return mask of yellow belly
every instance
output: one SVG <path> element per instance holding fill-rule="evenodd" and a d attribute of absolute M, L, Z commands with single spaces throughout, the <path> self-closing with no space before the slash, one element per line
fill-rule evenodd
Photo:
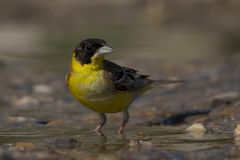
<path fill-rule="evenodd" d="M 128 95 L 124 94 L 116 94 L 111 97 L 106 97 L 106 99 L 101 100 L 97 100 L 87 99 L 83 97 L 76 97 L 79 101 L 82 104 L 86 107 L 94 111 L 101 113 L 114 113 L 119 112 L 123 110 L 128 107 L 132 100 L 132 97 Z"/>
<path fill-rule="evenodd" d="M 97 112 L 104 113 L 112 113 L 119 112 L 123 110 L 128 107 L 133 100 L 135 96 L 131 93 L 124 92 L 120 92 L 115 90 L 113 84 L 105 79 L 103 75 L 103 71 L 102 70 L 89 73 L 85 71 L 86 72 L 77 73 L 79 72 L 71 72 L 71 74 L 68 79 L 68 85 L 70 90 L 75 98 L 82 104 L 86 107 Z"/>

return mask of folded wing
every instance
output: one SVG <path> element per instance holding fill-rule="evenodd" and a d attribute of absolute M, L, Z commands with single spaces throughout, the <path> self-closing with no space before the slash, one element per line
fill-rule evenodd
<path fill-rule="evenodd" d="M 154 81 L 149 80 L 147 75 L 142 75 L 138 74 L 136 70 L 118 65 L 110 61 L 106 60 L 105 59 L 103 63 L 104 69 L 108 77 L 110 77 L 111 80 L 114 85 L 115 89 L 121 91 L 135 91 L 140 90 L 144 88 L 153 82 Z"/>

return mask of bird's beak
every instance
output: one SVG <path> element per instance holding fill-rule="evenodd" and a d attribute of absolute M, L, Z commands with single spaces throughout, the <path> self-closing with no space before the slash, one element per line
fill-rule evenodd
<path fill-rule="evenodd" d="M 113 49 L 110 47 L 105 45 L 105 46 L 102 47 L 97 50 L 97 52 L 99 55 L 103 55 L 113 52 Z"/>

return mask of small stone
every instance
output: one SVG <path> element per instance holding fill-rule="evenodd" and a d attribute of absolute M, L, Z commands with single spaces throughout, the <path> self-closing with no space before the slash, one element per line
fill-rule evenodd
<path fill-rule="evenodd" d="M 237 124 L 234 130 L 234 135 L 236 136 L 240 136 L 240 124 Z"/>
<path fill-rule="evenodd" d="M 50 94 L 54 91 L 53 90 L 50 86 L 42 84 L 38 84 L 34 86 L 33 87 L 33 92 L 43 94 Z"/>
<path fill-rule="evenodd" d="M 26 122 L 27 120 L 27 118 L 25 117 L 10 117 L 7 119 L 11 122 Z"/>
<path fill-rule="evenodd" d="M 185 130 L 191 133 L 205 133 L 206 131 L 206 130 L 205 126 L 201 123 L 194 123 Z"/>
<path fill-rule="evenodd" d="M 33 118 L 24 117 L 20 116 L 16 116 L 18 117 L 8 117 L 8 121 L 14 123 L 19 123 L 28 122 L 32 122 L 37 121 Z"/>
<path fill-rule="evenodd" d="M 24 96 L 20 98 L 15 101 L 14 104 L 19 107 L 28 107 L 35 106 L 39 104 L 39 101 L 36 99 L 32 97 L 28 96 Z"/>
<path fill-rule="evenodd" d="M 16 143 L 16 146 L 15 147 L 19 150 L 32 150 L 36 148 L 36 147 L 33 143 L 25 142 L 20 142 Z"/>
<path fill-rule="evenodd" d="M 156 147 L 153 143 L 149 141 L 137 140 L 130 140 L 128 144 L 129 147 L 132 148 L 140 148 L 138 147 L 142 148 L 149 149 Z"/>

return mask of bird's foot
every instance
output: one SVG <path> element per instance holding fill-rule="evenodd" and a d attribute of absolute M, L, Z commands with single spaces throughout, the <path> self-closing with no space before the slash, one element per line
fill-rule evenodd
<path fill-rule="evenodd" d="M 98 125 L 95 129 L 94 132 L 95 132 L 99 135 L 103 135 L 102 130 L 101 132 L 102 125 Z"/>

